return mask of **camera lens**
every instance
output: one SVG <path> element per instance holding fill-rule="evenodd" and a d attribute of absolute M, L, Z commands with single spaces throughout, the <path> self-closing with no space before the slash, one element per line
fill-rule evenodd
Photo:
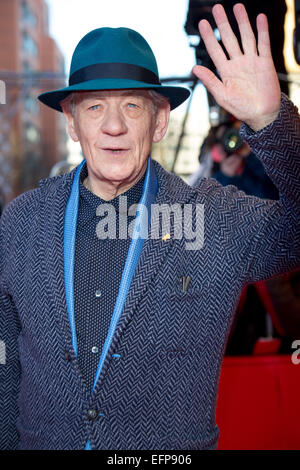
<path fill-rule="evenodd" d="M 231 153 L 236 151 L 243 145 L 243 141 L 241 138 L 238 130 L 234 128 L 230 128 L 225 131 L 221 140 L 226 152 Z"/>

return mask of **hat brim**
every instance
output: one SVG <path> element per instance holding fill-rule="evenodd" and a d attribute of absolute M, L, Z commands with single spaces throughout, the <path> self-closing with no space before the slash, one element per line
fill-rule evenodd
<path fill-rule="evenodd" d="M 111 90 L 134 89 L 151 89 L 156 91 L 166 97 L 169 98 L 171 110 L 173 110 L 185 101 L 190 96 L 190 90 L 184 87 L 176 86 L 153 85 L 148 83 L 139 82 L 134 80 L 122 79 L 97 79 L 88 81 L 56 90 L 44 93 L 38 96 L 39 100 L 46 105 L 58 111 L 62 112 L 60 102 L 68 96 L 72 92 L 76 91 Z"/>

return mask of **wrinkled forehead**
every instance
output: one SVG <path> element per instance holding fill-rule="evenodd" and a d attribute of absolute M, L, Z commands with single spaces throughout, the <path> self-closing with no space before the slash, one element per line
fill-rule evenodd
<path fill-rule="evenodd" d="M 76 103 L 80 103 L 84 100 L 94 99 L 98 99 L 110 97 L 137 97 L 150 99 L 150 96 L 147 90 L 141 89 L 136 90 L 134 89 L 128 89 L 124 90 L 104 90 L 86 91 L 82 91 L 76 92 Z"/>

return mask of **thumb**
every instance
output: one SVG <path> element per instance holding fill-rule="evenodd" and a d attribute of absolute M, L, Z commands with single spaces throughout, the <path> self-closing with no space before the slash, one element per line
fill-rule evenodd
<path fill-rule="evenodd" d="M 203 84 L 207 89 L 213 96 L 220 106 L 223 100 L 224 86 L 221 80 L 219 80 L 215 74 L 210 70 L 203 66 L 197 65 L 193 67 L 192 71 Z"/>

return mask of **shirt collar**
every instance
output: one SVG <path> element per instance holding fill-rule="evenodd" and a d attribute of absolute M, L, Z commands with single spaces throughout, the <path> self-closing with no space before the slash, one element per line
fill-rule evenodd
<path fill-rule="evenodd" d="M 137 204 L 141 198 L 142 194 L 145 175 L 133 186 L 125 192 L 111 200 L 107 201 L 96 195 L 90 191 L 83 185 L 83 181 L 85 180 L 88 175 L 88 170 L 85 162 L 81 171 L 80 175 L 79 184 L 80 198 L 79 203 L 78 222 L 80 225 L 85 224 L 92 220 L 96 215 L 96 210 L 100 204 L 112 204 L 115 208 L 117 214 L 118 214 L 119 204 L 119 196 L 127 196 L 127 205 L 128 209 L 132 204 Z"/>

